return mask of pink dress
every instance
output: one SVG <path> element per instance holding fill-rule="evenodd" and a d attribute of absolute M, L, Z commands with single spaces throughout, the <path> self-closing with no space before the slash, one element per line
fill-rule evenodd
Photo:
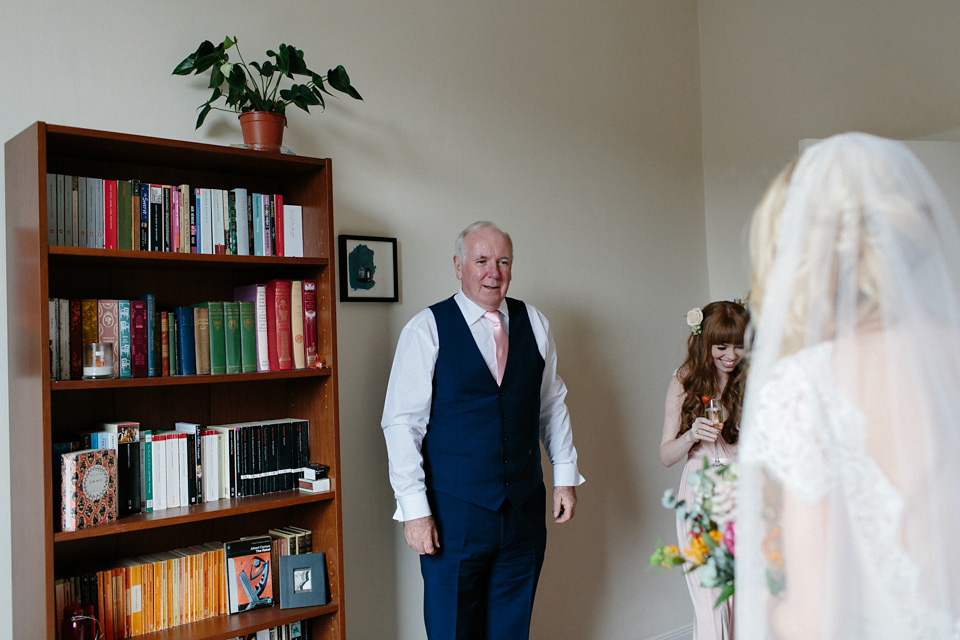
<path fill-rule="evenodd" d="M 698 571 L 684 574 L 695 613 L 692 640 L 733 640 L 734 598 L 730 597 L 716 609 L 714 604 L 720 593 L 720 589 L 701 587 Z M 678 491 L 679 498 L 689 501 L 693 498 L 693 491 L 688 481 L 688 476 L 702 467 L 702 459 L 706 455 L 712 463 L 717 458 L 724 463 L 736 460 L 737 446 L 728 444 L 720 438 L 714 443 L 701 441 L 690 450 L 683 471 Z M 677 521 L 677 530 L 679 545 L 682 550 L 690 547 L 690 533 L 685 520 L 678 516 Z"/>

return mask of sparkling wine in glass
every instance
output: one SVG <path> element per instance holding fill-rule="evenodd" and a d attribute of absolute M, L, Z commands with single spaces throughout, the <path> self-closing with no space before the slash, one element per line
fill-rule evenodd
<path fill-rule="evenodd" d="M 719 432 L 723 425 L 722 410 L 722 406 L 717 398 L 710 398 L 705 407 L 705 411 L 706 417 Z M 717 467 L 723 466 L 719 458 L 719 444 L 715 442 L 715 460 L 712 466 Z"/>

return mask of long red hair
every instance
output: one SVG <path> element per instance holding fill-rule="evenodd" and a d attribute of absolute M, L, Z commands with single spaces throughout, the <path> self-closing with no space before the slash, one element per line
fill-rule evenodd
<path fill-rule="evenodd" d="M 687 356 L 678 373 L 684 392 L 678 436 L 687 431 L 696 417 L 705 415 L 702 396 L 719 397 L 726 416 L 721 432 L 722 439 L 730 444 L 736 444 L 739 436 L 739 428 L 743 402 L 744 383 L 746 375 L 746 362 L 743 358 L 729 375 L 726 385 L 721 394 L 716 366 L 712 354 L 712 346 L 720 344 L 743 345 L 745 332 L 749 321 L 749 314 L 743 306 L 734 302 L 715 301 L 703 308 L 703 318 L 700 335 L 691 334 L 687 341 Z"/>

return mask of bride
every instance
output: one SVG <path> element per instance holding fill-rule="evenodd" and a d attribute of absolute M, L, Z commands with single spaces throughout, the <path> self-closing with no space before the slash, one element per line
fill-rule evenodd
<path fill-rule="evenodd" d="M 960 241 L 955 220 L 929 174 L 903 144 L 863 134 L 843 134 L 815 144 L 781 173 L 762 199 L 751 226 L 752 308 L 755 326 L 740 443 L 740 492 L 738 508 L 736 632 L 737 640 L 960 638 Z"/>

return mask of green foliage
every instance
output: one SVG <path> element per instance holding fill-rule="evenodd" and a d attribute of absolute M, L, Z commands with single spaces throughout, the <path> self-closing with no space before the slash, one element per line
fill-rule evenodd
<path fill-rule="evenodd" d="M 325 107 L 323 95 L 334 96 L 327 87 L 361 101 L 361 95 L 352 85 L 343 65 L 328 70 L 324 76 L 310 70 L 305 64 L 302 51 L 291 45 L 280 44 L 277 51 L 267 49 L 266 54 L 270 59 L 261 63 L 251 62 L 248 66 L 239 51 L 236 38 L 226 37 L 223 42 L 215 46 L 209 41 L 202 42 L 196 51 L 179 63 L 173 71 L 175 75 L 200 74 L 210 70 L 210 81 L 208 86 L 212 91 L 210 98 L 200 106 L 195 128 L 200 128 L 211 109 L 236 112 L 263 111 L 284 114 L 287 106 L 292 104 L 308 112 L 310 106 Z M 228 50 L 234 48 L 240 62 L 230 62 Z M 281 82 L 285 77 L 291 82 L 288 88 L 280 88 Z M 213 105 L 222 98 L 228 109 Z"/>

